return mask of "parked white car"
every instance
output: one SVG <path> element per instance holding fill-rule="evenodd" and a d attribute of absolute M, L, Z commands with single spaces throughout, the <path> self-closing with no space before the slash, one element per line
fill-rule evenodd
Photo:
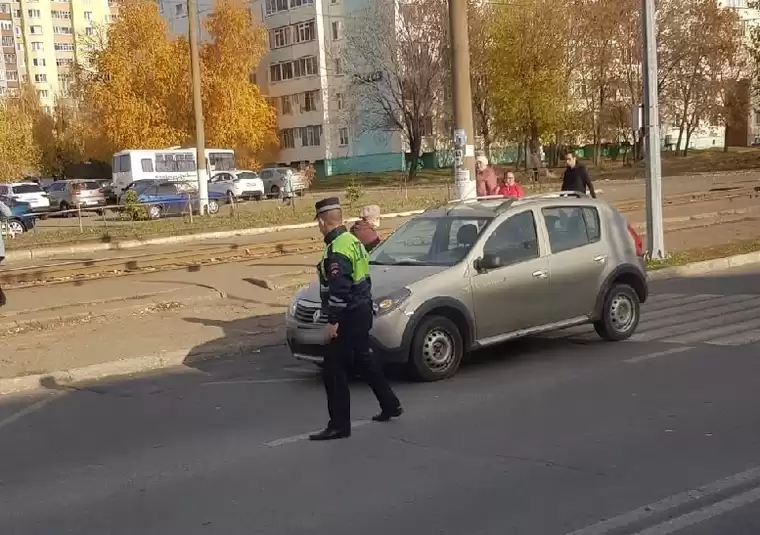
<path fill-rule="evenodd" d="M 229 202 L 241 199 L 250 199 L 261 200 L 265 194 L 264 186 L 262 180 L 256 172 L 248 170 L 237 170 L 233 171 L 224 171 L 215 173 L 209 181 L 208 187 L 208 191 L 226 195 Z"/>
<path fill-rule="evenodd" d="M 50 201 L 47 193 L 37 184 L 33 182 L 22 182 L 16 183 L 0 184 L 0 199 L 6 199 L 10 201 L 29 203 L 32 212 L 48 212 L 51 210 Z"/>

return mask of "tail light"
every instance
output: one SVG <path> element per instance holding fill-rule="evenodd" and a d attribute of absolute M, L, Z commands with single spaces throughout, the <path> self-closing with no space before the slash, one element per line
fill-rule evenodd
<path fill-rule="evenodd" d="M 629 234 L 630 234 L 634 241 L 636 254 L 639 258 L 644 256 L 644 250 L 643 241 L 641 237 L 629 223 L 627 226 Z"/>

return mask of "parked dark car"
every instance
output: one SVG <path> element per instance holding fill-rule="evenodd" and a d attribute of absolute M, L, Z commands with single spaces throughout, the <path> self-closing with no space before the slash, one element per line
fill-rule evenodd
<path fill-rule="evenodd" d="M 148 216 L 153 220 L 168 215 L 179 215 L 188 212 L 189 206 L 195 214 L 199 211 L 199 196 L 196 184 L 192 182 L 177 182 L 165 180 L 141 180 L 132 183 L 125 191 L 133 190 L 137 193 L 138 202 L 147 205 Z M 224 193 L 209 192 L 208 210 L 211 215 L 218 213 L 221 204 L 227 201 Z"/>
<path fill-rule="evenodd" d="M 32 212 L 32 208 L 30 203 L 16 201 L 4 198 L 3 202 L 10 208 L 13 215 L 3 222 L 7 229 L 14 233 L 19 234 L 32 230 L 36 224 L 36 220 Z"/>

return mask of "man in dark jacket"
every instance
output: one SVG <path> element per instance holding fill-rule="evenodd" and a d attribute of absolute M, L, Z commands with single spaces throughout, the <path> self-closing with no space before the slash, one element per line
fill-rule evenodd
<path fill-rule="evenodd" d="M 563 175 L 562 186 L 562 191 L 576 191 L 586 194 L 587 188 L 592 198 L 596 198 L 594 187 L 589 177 L 587 170 L 584 165 L 578 162 L 574 154 L 568 152 L 565 156 L 566 168 Z"/>
<path fill-rule="evenodd" d="M 361 219 L 354 224 L 351 229 L 351 233 L 355 235 L 363 244 L 368 253 L 379 244 L 381 240 L 376 230 L 380 223 L 380 208 L 376 205 L 371 205 L 363 208 L 360 214 Z"/>

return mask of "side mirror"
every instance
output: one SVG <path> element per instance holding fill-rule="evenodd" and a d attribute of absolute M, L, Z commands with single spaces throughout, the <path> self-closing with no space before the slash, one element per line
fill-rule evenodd
<path fill-rule="evenodd" d="M 475 267 L 477 271 L 482 272 L 495 269 L 502 267 L 502 263 L 499 256 L 489 254 L 485 254 L 482 258 L 477 259 L 475 263 Z"/>

